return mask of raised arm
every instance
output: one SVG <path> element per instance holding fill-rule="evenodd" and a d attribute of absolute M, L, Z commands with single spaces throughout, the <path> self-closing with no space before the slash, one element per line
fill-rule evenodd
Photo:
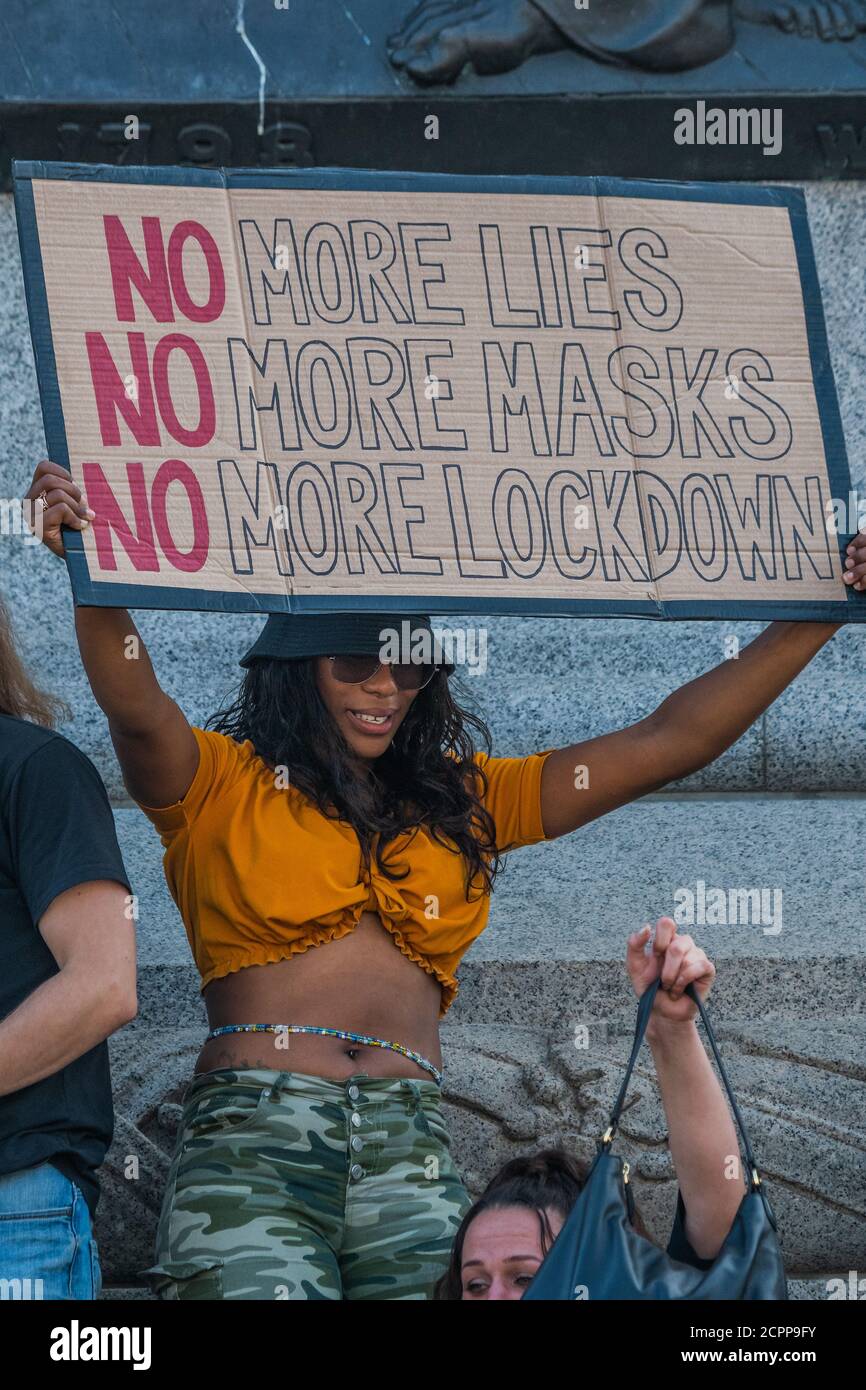
<path fill-rule="evenodd" d="M 198 768 L 198 746 L 187 719 L 177 705 L 160 687 L 144 644 L 127 610 L 76 606 L 75 623 L 80 653 L 95 699 L 108 718 L 109 730 L 127 788 L 133 798 L 148 806 L 165 806 L 183 798 Z M 95 515 L 87 506 L 67 469 L 45 460 L 37 466 L 27 497 L 33 501 L 42 496 L 46 504 L 40 518 L 43 543 L 57 556 L 64 557 L 62 525 L 82 531 Z"/>
<path fill-rule="evenodd" d="M 554 751 L 545 760 L 541 787 L 542 817 L 546 836 L 557 837 L 692 772 L 715 760 L 750 727 L 835 633 L 841 624 L 775 621 L 740 653 L 675 691 L 648 717 L 619 731 Z"/>
<path fill-rule="evenodd" d="M 678 935 L 675 922 L 667 916 L 658 921 L 651 955 L 644 951 L 651 930 L 648 926 L 628 938 L 626 966 L 638 996 L 661 974 L 661 983 L 646 1036 L 651 1048 L 668 1126 L 669 1144 L 686 1213 L 685 1234 L 695 1252 L 701 1259 L 714 1259 L 725 1240 L 745 1193 L 738 1137 L 725 1096 L 693 1023 L 698 1011 L 683 990 L 692 982 L 704 1001 L 715 976 L 714 966 L 689 935 Z"/>

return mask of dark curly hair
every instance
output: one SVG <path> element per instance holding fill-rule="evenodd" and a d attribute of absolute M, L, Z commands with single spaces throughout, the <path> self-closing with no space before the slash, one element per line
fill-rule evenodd
<path fill-rule="evenodd" d="M 366 866 L 374 859 L 379 870 L 392 881 L 406 878 L 410 869 L 388 857 L 388 845 L 403 833 L 424 825 L 441 844 L 465 860 L 467 900 L 489 892 L 500 866 L 493 820 L 482 802 L 487 778 L 474 759 L 473 730 L 488 753 L 491 745 L 489 728 L 480 717 L 460 707 L 452 696 L 446 671 L 440 669 L 415 698 L 389 747 L 365 774 L 322 699 L 315 678 L 315 657 L 296 660 L 259 659 L 248 668 L 235 701 L 209 719 L 206 726 L 240 741 L 250 740 L 257 754 L 273 766 L 287 768 L 290 783 L 308 797 L 324 815 L 347 823 L 355 830 Z"/>

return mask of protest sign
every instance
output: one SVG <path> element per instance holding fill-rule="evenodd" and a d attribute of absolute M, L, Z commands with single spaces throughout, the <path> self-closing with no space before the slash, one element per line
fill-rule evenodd
<path fill-rule="evenodd" d="M 28 302 L 50 455 L 71 468 L 98 519 L 66 543 L 78 603 L 231 610 L 400 609 L 407 611 L 863 620 L 866 602 L 842 583 L 844 543 L 857 526 L 803 197 L 791 189 L 587 179 L 426 175 L 338 170 L 235 171 L 30 163 L 16 165 L 16 197 Z"/>

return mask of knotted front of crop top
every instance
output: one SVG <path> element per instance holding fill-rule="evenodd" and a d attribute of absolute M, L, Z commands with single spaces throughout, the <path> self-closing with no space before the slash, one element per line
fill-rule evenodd
<path fill-rule="evenodd" d="M 212 981 L 249 966 L 276 962 L 350 933 L 365 910 L 375 910 L 402 953 L 436 978 L 442 986 L 441 1018 L 457 994 L 456 966 L 488 921 L 489 893 L 466 899 L 464 858 L 435 840 L 423 826 L 396 838 L 388 848 L 388 863 L 409 867 L 409 874 L 396 882 L 386 878 L 374 862 L 365 869 L 357 837 L 349 824 L 326 817 L 297 788 L 280 786 L 273 770 L 256 754 L 250 741 L 240 743 L 221 733 L 193 728 L 200 751 L 200 764 L 184 799 L 166 808 L 141 807 L 161 834 L 167 884 L 182 917 L 203 989 Z M 501 851 L 545 840 L 541 814 L 541 773 L 547 751 L 520 758 L 475 757 L 489 779 L 484 801 L 496 827 L 496 842 Z"/>

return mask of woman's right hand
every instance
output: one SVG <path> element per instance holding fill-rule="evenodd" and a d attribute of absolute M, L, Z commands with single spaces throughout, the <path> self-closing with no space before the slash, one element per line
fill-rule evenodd
<path fill-rule="evenodd" d="M 83 531 L 96 515 L 89 507 L 67 469 L 49 460 L 42 460 L 36 467 L 31 485 L 24 498 L 32 503 L 28 520 L 32 531 L 57 557 L 64 558 L 65 550 L 61 527 L 66 526 Z M 44 500 L 44 507 L 38 499 Z"/>
<path fill-rule="evenodd" d="M 660 1019 L 667 1023 L 691 1023 L 697 1014 L 697 1007 L 685 993 L 686 986 L 693 983 L 702 1000 L 707 998 L 716 975 L 715 966 L 689 934 L 679 934 L 676 922 L 670 917 L 660 917 L 657 922 L 651 951 L 645 950 L 653 928 L 648 924 L 627 938 L 626 967 L 636 993 L 640 998 L 656 979 L 660 979 L 661 985 L 654 1002 L 652 1024 Z"/>

